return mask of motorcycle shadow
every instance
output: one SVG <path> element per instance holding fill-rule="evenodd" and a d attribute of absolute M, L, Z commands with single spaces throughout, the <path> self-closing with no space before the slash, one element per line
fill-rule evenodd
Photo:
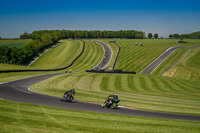
<path fill-rule="evenodd" d="M 79 103 L 77 101 L 74 101 L 70 102 L 63 102 L 65 103 L 69 103 L 67 104 L 73 103 L 71 104 L 75 103 Z"/>
<path fill-rule="evenodd" d="M 73 101 L 70 103 L 78 103 L 78 101 Z"/>

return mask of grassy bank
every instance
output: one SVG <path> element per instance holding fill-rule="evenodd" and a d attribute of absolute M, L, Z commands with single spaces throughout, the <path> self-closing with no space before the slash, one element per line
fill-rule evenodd
<path fill-rule="evenodd" d="M 121 49 L 116 65 L 115 69 L 121 69 L 125 71 L 133 71 L 140 72 L 153 61 L 169 48 L 173 46 L 182 45 L 191 45 L 200 44 L 200 40 L 198 39 L 186 39 L 185 41 L 189 42 L 187 43 L 177 44 L 176 41 L 178 40 L 174 39 L 115 39 L 116 41 L 116 43 L 109 43 L 109 40 L 107 39 L 103 39 L 100 41 L 103 41 L 111 45 L 115 45 L 114 44 L 120 47 L 121 47 Z M 142 44 L 144 46 L 139 46 Z M 138 43 L 138 45 L 135 44 Z"/>
<path fill-rule="evenodd" d="M 88 69 L 90 69 L 99 64 L 101 61 L 103 57 L 104 53 L 104 51 L 101 45 L 97 43 L 90 41 L 85 41 L 85 43 L 86 43 L 84 52 L 81 56 L 72 66 L 68 68 L 68 70 L 71 69 L 73 71 L 84 71 Z"/>
<path fill-rule="evenodd" d="M 199 57 L 200 51 L 199 53 L 200 48 L 194 48 L 196 49 L 192 49 L 179 63 L 175 65 L 170 69 L 163 74 L 163 76 L 173 77 L 183 79 L 199 81 L 200 79 L 200 72 Z M 173 55 L 169 57 L 169 59 L 164 62 L 164 63 L 167 62 L 171 62 L 169 61 L 168 60 L 173 60 L 174 62 L 176 61 L 172 59 L 176 56 L 174 55 Z M 178 60 L 180 58 L 176 58 L 174 59 Z M 184 50 L 183 52 L 185 53 L 186 51 Z M 161 65 L 158 69 L 162 67 Z"/>
<path fill-rule="evenodd" d="M 152 74 L 159 75 L 173 64 L 179 60 L 181 57 L 182 59 L 182 56 L 190 49 L 188 48 L 181 48 L 177 50 L 173 53 L 163 62 L 152 72 Z"/>
<path fill-rule="evenodd" d="M 42 56 L 35 61 L 30 67 L 40 69 L 52 69 L 65 67 L 69 65 L 70 65 L 73 60 L 74 59 L 80 54 L 83 48 L 83 43 L 81 41 L 73 40 L 61 40 L 63 43 L 56 47 L 43 54 L 42 55 Z"/>
<path fill-rule="evenodd" d="M 9 132 L 29 132 L 27 133 L 34 132 L 42 132 L 46 133 L 51 132 L 78 132 L 76 133 L 83 132 L 169 132 L 196 133 L 200 131 L 199 122 L 194 121 L 172 120 L 164 119 L 150 118 L 127 116 L 107 114 L 90 112 L 83 111 L 79 111 L 60 109 L 42 106 L 10 101 L 0 99 L 0 126 L 1 124 L 0 133 Z"/>
<path fill-rule="evenodd" d="M 38 92 L 59 97 L 67 90 L 71 89 L 73 86 L 76 90 L 76 100 L 90 102 L 92 101 L 97 102 L 103 102 L 109 94 L 118 93 L 120 100 L 121 98 L 120 104 L 137 108 L 143 110 L 147 110 L 163 112 L 179 113 L 184 114 L 200 115 L 200 87 L 199 82 L 182 80 L 164 77 L 142 74 L 133 75 L 119 74 L 106 74 L 84 73 L 77 73 L 75 74 L 66 74 L 55 77 L 41 82 L 32 86 L 31 85 L 31 89 Z"/>

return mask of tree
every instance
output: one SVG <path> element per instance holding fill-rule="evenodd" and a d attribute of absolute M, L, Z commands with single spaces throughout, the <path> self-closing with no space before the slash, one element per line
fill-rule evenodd
<path fill-rule="evenodd" d="M 149 33 L 148 36 L 148 38 L 152 38 L 153 37 L 152 33 Z"/>
<path fill-rule="evenodd" d="M 0 38 L 1 40 L 1 35 Z"/>
<path fill-rule="evenodd" d="M 174 37 L 171 33 L 169 36 L 169 38 L 173 38 Z"/>
<path fill-rule="evenodd" d="M 174 38 L 178 39 L 179 37 L 180 39 L 180 35 L 178 34 L 174 34 Z"/>
<path fill-rule="evenodd" d="M 20 34 L 20 38 L 23 39 L 29 39 L 29 33 L 28 33 L 25 31 L 21 36 Z"/>
<path fill-rule="evenodd" d="M 155 40 L 156 39 L 158 38 L 158 34 L 156 32 L 154 35 Z"/>

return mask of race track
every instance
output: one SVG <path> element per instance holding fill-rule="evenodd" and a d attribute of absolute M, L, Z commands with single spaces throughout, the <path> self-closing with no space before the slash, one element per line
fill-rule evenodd
<path fill-rule="evenodd" d="M 112 51 L 108 44 L 105 43 L 100 41 L 96 41 L 98 44 L 99 42 L 100 46 L 101 44 L 104 49 L 104 58 L 103 56 L 102 60 L 97 66 L 101 68 L 105 67 L 109 62 L 111 59 L 112 55 Z"/>
<path fill-rule="evenodd" d="M 29 90 L 28 87 L 36 83 L 54 76 L 62 74 L 63 73 L 57 73 L 55 74 L 49 74 L 37 76 L 20 80 L 14 81 L 8 83 L 0 84 L 0 98 L 15 101 L 28 103 L 35 104 L 49 106 L 59 108 L 88 111 L 104 113 L 115 114 L 125 115 L 136 116 L 152 117 L 159 118 L 173 119 L 190 120 L 200 121 L 200 116 L 193 116 L 183 115 L 164 113 L 153 112 L 138 110 L 122 108 L 115 109 L 101 108 L 101 106 L 97 104 L 75 101 L 72 103 L 60 102 L 60 98 L 58 97 L 49 96 L 42 94 L 36 93 Z"/>
<path fill-rule="evenodd" d="M 15 101 L 28 103 L 42 105 L 54 107 L 59 108 L 69 109 L 76 110 L 88 111 L 104 113 L 115 114 L 125 115 L 136 116 L 150 117 L 159 118 L 174 119 L 187 120 L 191 120 L 200 121 L 200 116 L 195 116 L 183 115 L 175 114 L 163 113 L 153 112 L 138 110 L 124 108 L 112 109 L 105 108 L 101 108 L 101 106 L 97 104 L 84 102 L 76 101 L 71 102 L 73 103 L 60 102 L 60 98 L 58 97 L 50 96 L 34 92 L 28 89 L 28 87 L 41 81 L 61 74 L 67 74 L 65 73 L 55 73 L 53 74 L 48 74 L 36 76 L 24 79 L 14 81 L 7 83 L 0 84 L 0 99 L 5 99 Z M 103 65 L 99 64 L 101 68 L 102 67 L 108 63 L 111 57 L 111 54 L 110 55 L 110 57 L 108 57 Z M 105 53 L 109 52 L 107 53 L 112 53 L 112 51 L 108 52 L 107 49 L 111 49 L 109 47 L 105 49 Z"/>
<path fill-rule="evenodd" d="M 149 65 L 143 70 L 142 69 L 141 73 L 148 74 L 152 73 L 162 62 L 166 59 L 174 52 L 178 49 L 184 47 L 191 47 L 188 45 L 184 46 L 178 46 L 172 47 L 167 50 L 160 56 Z"/>

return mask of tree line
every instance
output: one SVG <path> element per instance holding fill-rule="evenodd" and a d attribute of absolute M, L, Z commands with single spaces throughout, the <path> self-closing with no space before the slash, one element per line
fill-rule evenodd
<path fill-rule="evenodd" d="M 171 34 L 170 33 L 169 38 L 181 39 L 179 38 L 190 39 L 200 39 L 200 31 L 196 32 L 195 32 L 188 34 Z"/>
<path fill-rule="evenodd" d="M 61 31 L 58 30 L 54 31 L 48 31 L 50 32 L 54 32 L 51 34 L 56 35 L 54 34 L 58 35 L 59 38 L 66 39 L 72 38 L 73 39 L 82 38 L 86 39 L 89 38 L 122 38 L 137 39 L 141 39 L 145 38 L 145 33 L 141 31 L 129 30 L 111 31 L 104 31 L 96 30 L 92 31 L 80 30 L 74 30 L 76 31 L 70 30 L 63 30 Z M 26 39 L 30 38 L 35 39 L 41 39 L 41 33 L 42 35 L 44 31 L 35 31 L 31 34 L 29 34 L 26 32 L 19 37 L 22 39 Z"/>
<path fill-rule="evenodd" d="M 30 34 L 26 32 L 25 32 L 21 35 L 20 36 L 21 39 L 33 39 L 33 41 L 25 45 L 20 48 L 10 48 L 6 46 L 1 46 L 0 49 L 0 62 L 4 63 L 17 64 L 22 64 L 27 65 L 38 53 L 39 52 L 52 45 L 58 42 L 58 40 L 62 39 L 66 39 L 73 38 L 71 39 L 84 38 L 130 38 L 141 39 L 145 37 L 145 33 L 141 31 L 130 30 L 122 31 L 124 30 L 118 31 L 97 31 L 99 30 L 93 31 L 86 31 L 78 30 L 74 31 L 70 30 L 61 30 L 63 31 L 57 30 L 43 30 L 39 31 L 35 31 Z"/>

